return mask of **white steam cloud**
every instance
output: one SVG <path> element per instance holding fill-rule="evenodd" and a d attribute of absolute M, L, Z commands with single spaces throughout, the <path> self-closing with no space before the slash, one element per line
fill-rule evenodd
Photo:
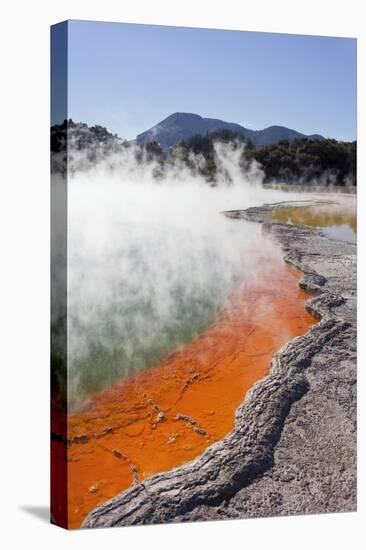
<path fill-rule="evenodd" d="M 166 353 L 191 340 L 213 322 L 236 280 L 246 285 L 259 274 L 258 263 L 260 259 L 278 253 L 268 239 L 263 238 L 258 225 L 228 219 L 220 213 L 224 210 L 239 209 L 268 202 L 281 200 L 284 194 L 262 188 L 262 173 L 258 165 L 239 166 L 243 147 L 217 143 L 215 147 L 215 161 L 218 169 L 216 186 L 210 186 L 199 172 L 201 157 L 191 158 L 190 168 L 178 161 L 161 171 L 158 162 L 138 157 L 136 148 L 132 146 L 110 155 L 96 166 L 85 171 L 70 170 L 68 182 L 68 379 L 69 405 L 74 409 L 88 394 L 100 390 L 121 378 L 158 363 Z M 69 155 L 75 163 L 82 161 L 82 152 Z"/>

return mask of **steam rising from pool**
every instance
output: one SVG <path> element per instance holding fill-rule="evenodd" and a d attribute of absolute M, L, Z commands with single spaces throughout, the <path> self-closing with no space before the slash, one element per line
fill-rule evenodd
<path fill-rule="evenodd" d="M 135 149 L 131 147 L 112 155 L 92 169 L 69 172 L 68 199 L 68 398 L 70 409 L 77 407 L 85 397 L 108 386 L 122 378 L 159 363 L 165 354 L 190 341 L 212 323 L 235 282 L 246 285 L 260 275 L 259 260 L 277 253 L 270 241 L 261 236 L 259 227 L 254 224 L 229 220 L 219 212 L 224 210 L 246 208 L 253 205 L 278 200 L 283 196 L 278 191 L 262 191 L 262 173 L 258 164 L 240 166 L 241 145 L 216 144 L 215 153 L 218 170 L 216 187 L 209 184 L 199 172 L 201 157 L 191 158 L 191 169 L 177 162 L 160 174 L 158 162 L 146 159 L 138 160 Z M 69 157 L 80 162 L 80 153 L 74 153 Z"/>

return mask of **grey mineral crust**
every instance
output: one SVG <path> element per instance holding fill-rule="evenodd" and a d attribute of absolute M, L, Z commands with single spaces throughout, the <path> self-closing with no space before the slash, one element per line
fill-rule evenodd
<path fill-rule="evenodd" d="M 234 430 L 224 438 L 207 449 L 201 456 L 182 466 L 151 477 L 125 491 L 91 511 L 81 527 L 100 527 L 227 518 L 347 511 L 356 511 L 356 245 L 331 240 L 323 235 L 320 230 L 301 226 L 265 222 L 266 216 L 275 206 L 267 205 L 263 207 L 225 213 L 230 217 L 263 223 L 263 229 L 283 248 L 285 261 L 305 274 L 299 286 L 314 294 L 305 307 L 321 320 L 304 335 L 291 341 L 272 358 L 270 375 L 254 385 L 236 412 Z"/>

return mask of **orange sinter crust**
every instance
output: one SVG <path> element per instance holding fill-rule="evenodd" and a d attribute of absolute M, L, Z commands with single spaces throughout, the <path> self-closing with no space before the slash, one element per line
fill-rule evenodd
<path fill-rule="evenodd" d="M 316 320 L 303 308 L 309 296 L 297 286 L 301 275 L 278 259 L 263 261 L 261 277 L 244 285 L 238 284 L 231 294 L 214 324 L 192 342 L 171 353 L 157 366 L 125 379 L 88 399 L 80 410 L 68 416 L 68 438 L 70 442 L 67 450 L 68 468 L 68 527 L 77 528 L 89 511 L 99 504 L 154 473 L 170 469 L 196 457 L 207 447 L 227 434 L 233 428 L 235 411 L 252 385 L 268 373 L 273 354 L 294 337 L 305 333 Z"/>

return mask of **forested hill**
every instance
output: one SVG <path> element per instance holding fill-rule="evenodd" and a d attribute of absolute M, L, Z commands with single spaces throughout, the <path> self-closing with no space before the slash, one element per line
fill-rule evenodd
<path fill-rule="evenodd" d="M 86 123 L 74 122 L 71 118 L 60 124 L 51 126 L 50 144 L 51 150 L 51 172 L 67 173 L 67 166 L 70 170 L 87 168 L 91 165 L 97 163 L 113 152 L 118 152 L 124 143 L 116 134 L 112 134 L 104 127 L 97 125 L 90 127 Z"/>
<path fill-rule="evenodd" d="M 325 185 L 356 185 L 357 178 L 356 167 L 357 142 L 339 142 L 333 139 L 318 140 L 300 139 L 290 143 L 286 140 L 282 140 L 278 144 L 245 151 L 246 158 L 254 158 L 263 167 L 265 174 L 265 182 L 275 182 L 298 183 Z"/>
<path fill-rule="evenodd" d="M 243 166 L 252 160 L 257 161 L 264 172 L 264 183 L 287 183 L 323 185 L 356 185 L 356 142 L 339 142 L 333 139 L 316 140 L 307 138 L 297 139 L 291 142 L 282 139 L 278 144 L 254 147 L 250 140 L 238 133 L 227 130 L 220 130 L 204 136 L 196 135 L 181 142 L 170 150 L 170 156 L 178 155 L 183 160 L 189 164 L 190 153 L 201 154 L 207 160 L 202 170 L 209 179 L 214 181 L 217 167 L 215 161 L 214 145 L 216 141 L 231 143 L 236 146 L 243 142 L 245 147 L 240 159 Z"/>
<path fill-rule="evenodd" d="M 90 127 L 84 123 L 75 123 L 71 118 L 58 125 L 53 125 L 51 128 L 51 152 L 61 152 L 65 147 L 67 139 L 68 141 L 68 145 L 78 150 L 84 150 L 91 147 L 94 148 L 98 145 L 107 147 L 122 142 L 122 141 L 117 134 L 112 134 L 104 127 L 97 125 Z"/>
<path fill-rule="evenodd" d="M 175 145 L 182 140 L 186 140 L 197 134 L 202 135 L 224 129 L 238 133 L 249 139 L 257 147 L 265 145 L 275 144 L 282 139 L 288 139 L 290 142 L 300 138 L 319 139 L 324 139 L 322 135 L 315 134 L 307 136 L 298 131 L 281 126 L 271 126 L 261 130 L 254 130 L 246 128 L 239 124 L 211 118 L 204 118 L 196 114 L 190 113 L 174 113 L 148 130 L 140 134 L 136 138 L 136 143 L 140 144 L 144 144 L 153 140 L 158 142 L 164 151 Z"/>
<path fill-rule="evenodd" d="M 159 167 L 155 174 L 162 176 L 166 166 L 178 161 L 193 169 L 199 170 L 209 183 L 215 183 L 217 171 L 215 155 L 215 142 L 230 144 L 234 148 L 242 148 L 239 163 L 244 168 L 254 159 L 264 172 L 264 183 L 286 183 L 326 185 L 356 185 L 356 142 L 339 142 L 333 139 L 316 139 L 304 138 L 292 140 L 281 140 L 275 144 L 256 147 L 251 140 L 240 132 L 227 129 L 220 129 L 206 134 L 196 134 L 187 139 L 181 140 L 166 152 L 156 140 L 141 144 L 132 144 L 111 133 L 105 128 L 101 126 L 90 127 L 83 123 L 76 123 L 70 120 L 51 127 L 51 165 L 54 172 L 66 173 L 66 157 L 69 170 L 84 169 L 96 164 L 112 153 L 117 155 L 127 148 L 132 148 L 137 162 L 156 162 Z M 198 164 L 191 159 L 195 156 L 200 156 L 201 160 Z"/>

